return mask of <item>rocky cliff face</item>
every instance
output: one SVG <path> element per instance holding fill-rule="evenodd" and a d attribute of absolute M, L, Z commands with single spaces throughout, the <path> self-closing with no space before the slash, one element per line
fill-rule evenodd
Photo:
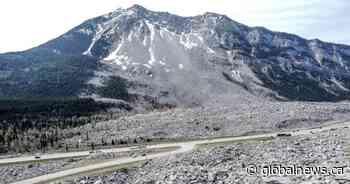
<path fill-rule="evenodd" d="M 221 96 L 249 97 L 253 96 L 278 98 L 288 100 L 333 101 L 349 99 L 350 95 L 350 75 L 349 71 L 350 61 L 350 46 L 327 43 L 317 40 L 307 40 L 297 36 L 285 33 L 273 32 L 261 27 L 249 27 L 236 22 L 225 16 L 213 13 L 192 17 L 182 17 L 163 12 L 154 12 L 137 5 L 127 9 L 119 9 L 110 13 L 87 21 L 58 38 L 40 46 L 20 53 L 9 53 L 0 55 L 0 94 L 7 96 L 101 96 L 98 89 L 105 85 L 111 76 L 118 76 L 126 79 L 128 92 L 134 96 L 152 99 L 162 103 L 181 104 L 200 104 L 212 98 L 217 98 Z"/>

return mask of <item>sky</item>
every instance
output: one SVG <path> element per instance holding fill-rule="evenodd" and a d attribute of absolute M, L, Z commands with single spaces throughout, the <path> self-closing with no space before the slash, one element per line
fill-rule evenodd
<path fill-rule="evenodd" d="M 61 35 L 86 20 L 115 10 L 118 8 L 127 8 L 134 4 L 138 4 L 154 11 L 165 11 L 183 16 L 192 16 L 202 14 L 206 12 L 214 12 L 227 15 L 234 20 L 250 26 L 263 26 L 271 30 L 296 34 L 309 39 L 318 38 L 325 41 L 332 42 L 341 43 L 350 45 L 350 0 L 199 0 L 195 1 L 183 0 L 168 1 L 164 0 L 61 0 L 57 1 L 39 0 L 1 0 L 0 5 L 0 53 L 12 51 L 19 51 L 31 48 L 39 45 Z"/>

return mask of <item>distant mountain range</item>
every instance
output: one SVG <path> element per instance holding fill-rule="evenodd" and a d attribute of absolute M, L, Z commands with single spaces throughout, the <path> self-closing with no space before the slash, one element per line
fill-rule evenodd
<path fill-rule="evenodd" d="M 295 35 L 271 31 L 262 27 L 250 27 L 234 21 L 224 15 L 212 13 L 191 17 L 183 17 L 163 12 L 154 12 L 137 5 L 125 9 L 120 9 L 102 16 L 88 20 L 59 37 L 35 48 L 21 52 L 0 54 L 0 95 L 4 98 L 36 98 L 85 96 L 122 99 L 126 101 L 144 100 L 177 105 L 201 103 L 210 98 L 217 98 L 221 96 L 255 96 L 263 98 L 274 98 L 284 100 L 323 101 L 337 101 L 350 99 L 350 46 L 328 43 L 317 40 L 307 40 Z"/>

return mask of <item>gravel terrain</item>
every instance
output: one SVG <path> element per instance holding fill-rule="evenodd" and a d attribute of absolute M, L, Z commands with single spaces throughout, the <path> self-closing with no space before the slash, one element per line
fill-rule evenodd
<path fill-rule="evenodd" d="M 153 142 L 169 140 L 184 140 L 204 138 L 208 137 L 235 136 L 292 129 L 296 129 L 321 126 L 325 122 L 348 119 L 350 112 L 350 103 L 323 103 L 289 102 L 278 102 L 250 99 L 246 99 L 226 100 L 234 103 L 230 104 L 221 102 L 216 103 L 214 102 L 200 107 L 188 108 L 178 108 L 165 111 L 160 111 L 123 117 L 119 119 L 91 124 L 71 130 L 73 132 L 83 132 L 79 135 L 65 141 L 68 143 L 74 145 L 80 140 L 82 144 L 101 143 L 102 138 L 105 142 L 110 143 L 112 139 L 116 142 L 122 140 L 129 143 L 136 143 Z M 84 132 L 89 132 L 90 139 L 88 141 Z"/>
<path fill-rule="evenodd" d="M 350 183 L 350 135 L 347 129 L 336 129 L 315 134 L 293 137 L 278 138 L 267 141 L 253 141 L 212 146 L 201 147 L 192 152 L 149 161 L 140 167 L 117 170 L 109 173 L 81 177 L 55 183 L 74 184 L 72 183 L 99 184 L 104 183 L 125 184 L 185 184 L 192 183 L 199 184 L 210 183 L 215 184 L 248 183 L 290 184 L 299 183 L 313 183 L 317 184 L 336 183 Z M 314 175 L 280 176 L 276 175 L 272 176 L 265 176 L 261 174 L 257 174 L 249 175 L 245 169 L 251 164 L 263 166 L 273 164 L 285 166 L 295 165 L 302 166 L 323 166 L 328 168 L 337 167 L 344 167 L 345 175 Z"/>

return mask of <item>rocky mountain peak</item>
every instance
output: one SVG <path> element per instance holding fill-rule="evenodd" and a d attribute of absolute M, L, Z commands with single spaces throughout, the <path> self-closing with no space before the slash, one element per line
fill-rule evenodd
<path fill-rule="evenodd" d="M 144 17 L 148 15 L 146 14 L 151 14 L 149 13 L 153 12 L 140 5 L 136 4 L 126 9 L 123 10 L 127 12 L 126 13 L 130 15 L 134 15 L 140 17 Z"/>
<path fill-rule="evenodd" d="M 128 10 L 141 11 L 141 12 L 150 11 L 148 10 L 144 7 L 140 5 L 136 4 L 135 4 L 130 7 L 126 9 Z"/>

